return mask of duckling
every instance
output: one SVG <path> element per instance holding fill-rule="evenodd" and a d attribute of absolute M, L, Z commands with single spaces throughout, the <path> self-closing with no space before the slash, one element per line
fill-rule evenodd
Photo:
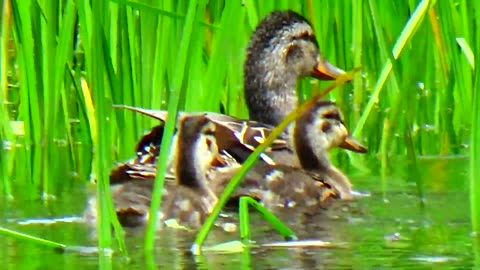
<path fill-rule="evenodd" d="M 335 147 L 339 147 L 356 152 L 362 153 L 366 153 L 367 149 L 353 138 L 349 133 L 344 123 L 342 113 L 334 103 L 329 101 L 319 101 L 305 113 L 291 126 L 292 137 L 292 143 L 302 168 L 323 178 L 324 182 L 332 186 L 336 191 L 339 197 L 343 199 L 353 199 L 352 186 L 347 176 L 344 174 L 330 162 L 328 151 Z"/>
<path fill-rule="evenodd" d="M 285 208 L 297 207 L 311 209 L 324 208 L 334 199 L 353 199 L 351 184 L 347 176 L 343 173 L 330 162 L 328 151 L 335 147 L 340 147 L 359 152 L 365 152 L 366 148 L 359 144 L 354 138 L 350 136 L 343 120 L 342 114 L 335 104 L 329 101 L 318 101 L 295 122 L 291 124 L 289 128 L 292 135 L 292 143 L 302 168 L 282 164 L 270 166 L 257 164 L 247 175 L 233 195 L 232 200 L 242 196 L 251 196 L 263 202 L 267 207 L 272 208 L 280 207 Z M 215 193 L 220 193 L 236 170 L 227 171 L 218 169 L 218 174 L 212 176 L 211 186 Z"/>
<path fill-rule="evenodd" d="M 215 125 L 207 118 L 201 115 L 190 115 L 181 118 L 179 130 L 177 136 L 177 147 L 174 156 L 175 176 L 176 182 L 166 182 L 162 193 L 163 198 L 159 217 L 161 226 L 165 220 L 174 219 L 181 225 L 192 228 L 196 228 L 202 225 L 204 220 L 208 215 L 217 201 L 217 197 L 207 184 L 206 173 L 207 168 L 211 166 L 210 162 L 218 155 L 218 150 L 215 137 Z M 138 226 L 144 224 L 148 219 L 148 214 L 154 182 L 154 173 L 141 181 L 133 181 L 128 174 L 126 181 L 119 181 L 111 187 L 112 196 L 117 215 L 123 226 Z M 95 201 L 89 205 L 95 205 Z M 91 213 L 87 215 L 92 217 Z"/>

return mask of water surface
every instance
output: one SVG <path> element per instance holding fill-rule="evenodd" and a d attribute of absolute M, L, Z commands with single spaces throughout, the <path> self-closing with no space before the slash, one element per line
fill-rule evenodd
<path fill-rule="evenodd" d="M 420 160 L 418 179 L 410 179 L 411 175 L 398 170 L 391 176 L 383 177 L 350 173 L 357 190 L 368 195 L 351 202 L 341 202 L 318 215 L 310 216 L 297 213 L 282 214 L 281 218 L 295 231 L 301 240 L 319 240 L 332 243 L 326 247 L 276 248 L 262 245 L 283 241 L 257 214 L 252 213 L 252 236 L 257 245 L 241 253 L 224 254 L 206 251 L 203 256 L 193 257 L 188 252 L 194 237 L 193 233 L 172 229 L 167 229 L 159 233 L 153 260 L 145 258 L 143 251 L 143 229 L 127 230 L 126 240 L 130 257 L 128 261 L 113 254 L 113 269 L 144 269 L 148 267 L 169 269 L 467 269 L 479 267 L 480 253 L 475 252 L 471 236 L 467 183 L 466 158 L 433 159 Z M 53 222 L 46 225 L 44 221 L 64 217 L 80 217 L 84 208 L 88 191 L 83 183 L 64 187 L 54 200 L 46 202 L 39 199 L 22 198 L 18 194 L 13 201 L 2 197 L 1 226 L 69 245 L 91 247 L 96 246 L 94 230 L 85 224 L 74 219 L 69 222 Z M 0 236 L 4 248 L 0 250 L 0 263 L 3 269 L 98 269 L 98 258 L 95 253 L 61 252 L 16 239 Z M 227 241 L 237 240 L 238 233 L 227 233 L 217 227 L 209 236 L 206 245 L 210 246 Z M 423 183 L 424 196 L 421 200 L 415 182 Z M 44 222 L 35 222 L 42 218 Z"/>

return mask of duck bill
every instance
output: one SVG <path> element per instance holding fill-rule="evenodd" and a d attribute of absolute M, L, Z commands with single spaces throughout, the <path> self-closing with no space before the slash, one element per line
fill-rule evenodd
<path fill-rule="evenodd" d="M 367 148 L 362 145 L 354 138 L 350 135 L 348 135 L 346 139 L 340 144 L 340 147 L 345 149 L 350 150 L 354 152 L 362 153 L 366 153 L 367 152 Z"/>
<path fill-rule="evenodd" d="M 320 59 L 319 64 L 313 69 L 312 76 L 319 79 L 324 80 L 334 80 L 339 76 L 346 73 L 345 72 L 345 71 L 335 66 L 330 63 L 325 59 Z"/>

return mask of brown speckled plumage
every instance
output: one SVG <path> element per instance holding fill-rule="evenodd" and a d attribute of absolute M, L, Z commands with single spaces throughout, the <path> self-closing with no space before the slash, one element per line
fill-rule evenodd
<path fill-rule="evenodd" d="M 309 212 L 326 207 L 334 199 L 352 199 L 350 180 L 330 162 L 328 153 L 331 148 L 340 146 L 350 150 L 361 152 L 367 151 L 364 147 L 355 142 L 344 125 L 341 114 L 333 102 L 326 101 L 319 101 L 306 112 L 290 127 L 294 147 L 302 168 L 283 164 L 271 166 L 259 164 L 251 170 L 235 192 L 233 198 L 245 195 L 253 197 L 261 201 L 269 208 L 291 208 L 302 209 Z M 212 176 L 212 189 L 217 193 L 221 192 L 235 170 L 231 170 L 230 175 L 225 171 L 219 172 L 217 176 Z M 328 129 L 324 129 L 326 123 L 330 125 Z"/>
<path fill-rule="evenodd" d="M 332 65 L 321 57 L 317 40 L 310 24 L 304 17 L 292 11 L 274 11 L 261 21 L 256 28 L 247 48 L 246 59 L 244 66 L 244 90 L 246 102 L 249 108 L 250 119 L 272 125 L 278 125 L 282 119 L 298 105 L 296 87 L 298 79 L 307 76 L 312 76 L 322 79 L 334 79 L 344 71 Z"/>
<path fill-rule="evenodd" d="M 214 157 L 218 155 L 218 151 L 214 135 L 216 126 L 201 114 L 196 116 L 186 116 L 181 119 L 178 134 L 178 145 L 174 162 L 176 177 L 176 182 L 169 181 L 165 182 L 162 197 L 161 213 L 159 213 L 160 222 L 158 224 L 160 229 L 163 225 L 163 221 L 174 219 L 181 225 L 188 227 L 195 228 L 200 226 L 217 201 L 217 197 L 208 186 L 206 176 L 206 169 Z M 143 178 L 140 176 L 138 180 L 127 174 L 125 180 L 120 180 L 121 173 L 117 175 L 118 181 L 111 186 L 112 197 L 119 221 L 125 226 L 136 226 L 144 224 L 149 218 L 148 214 L 154 182 L 154 173 Z M 87 219 L 93 220 L 95 215 L 96 199 L 92 198 L 89 203 L 89 208 L 86 214 Z"/>

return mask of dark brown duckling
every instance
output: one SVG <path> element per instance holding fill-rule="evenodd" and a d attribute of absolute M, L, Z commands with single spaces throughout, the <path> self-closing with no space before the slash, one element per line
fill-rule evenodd
<path fill-rule="evenodd" d="M 219 154 L 215 138 L 215 125 L 202 115 L 182 117 L 177 137 L 177 146 L 174 156 L 175 176 L 176 182 L 166 182 L 163 191 L 159 227 L 163 227 L 165 221 L 173 219 L 180 225 L 192 228 L 196 228 L 202 225 L 204 220 L 208 215 L 217 201 L 217 197 L 207 184 L 206 173 L 207 168 L 211 166 L 211 161 Z M 142 225 L 147 221 L 154 181 L 151 175 L 140 181 L 134 181 L 130 179 L 111 186 L 113 202 L 119 219 L 123 226 L 137 226 Z"/>

